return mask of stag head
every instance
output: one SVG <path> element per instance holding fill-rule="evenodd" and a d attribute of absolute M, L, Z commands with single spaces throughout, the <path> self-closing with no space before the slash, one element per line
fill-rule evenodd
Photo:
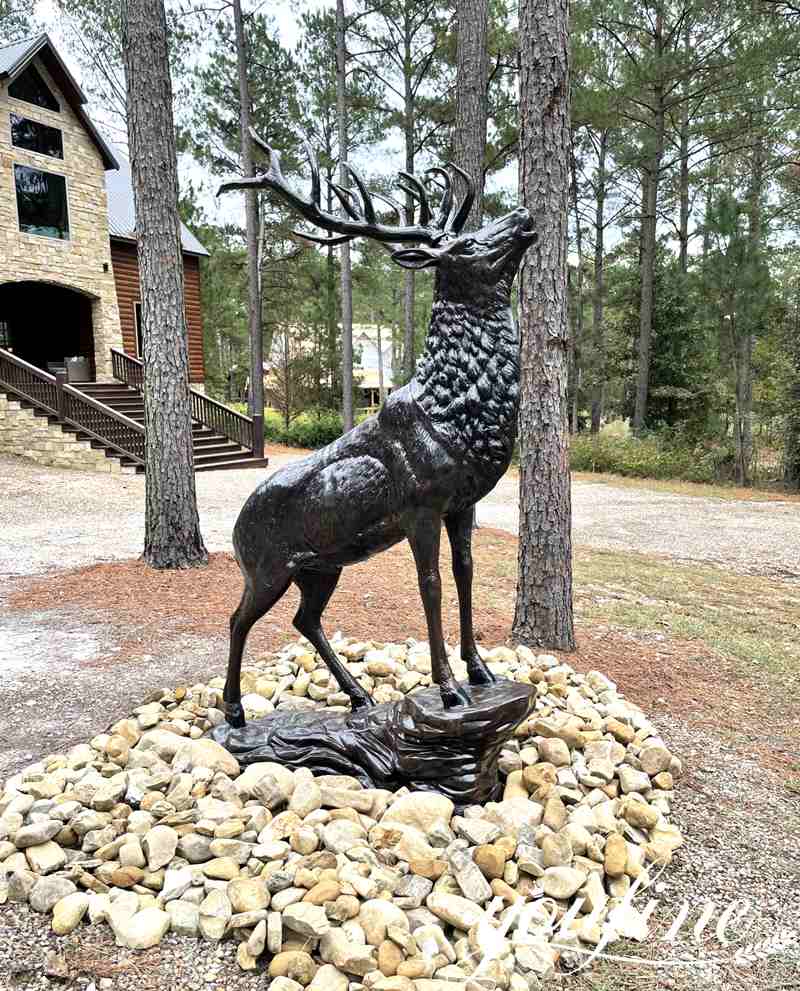
<path fill-rule="evenodd" d="M 307 240 L 333 247 L 363 236 L 385 244 L 412 244 L 416 246 L 391 251 L 392 261 L 405 268 L 437 267 L 441 284 L 456 280 L 465 295 L 499 288 L 509 290 L 524 253 L 536 237 L 528 210 L 520 208 L 474 233 L 459 236 L 470 212 L 475 193 L 474 184 L 469 175 L 453 163 L 428 169 L 425 174 L 427 182 L 439 187 L 441 194 L 438 210 L 432 210 L 425 185 L 416 176 L 400 171 L 397 186 L 410 197 L 413 206 L 408 210 L 389 197 L 369 191 L 359 172 L 347 162 L 346 166 L 356 189 L 347 189 L 335 183 L 329 184 L 342 210 L 337 215 L 322 210 L 320 171 L 315 153 L 307 140 L 302 139 L 311 170 L 311 196 L 307 199 L 298 194 L 287 182 L 281 171 L 280 153 L 268 145 L 251 129 L 251 138 L 270 157 L 267 172 L 221 185 L 218 194 L 234 190 L 269 189 L 278 193 L 299 215 L 319 229 L 330 232 L 331 236 L 321 237 L 297 229 L 294 233 Z M 402 223 L 392 226 L 379 218 L 374 200 L 386 204 Z M 453 193 L 458 177 L 466 184 L 466 191 L 459 202 Z"/>

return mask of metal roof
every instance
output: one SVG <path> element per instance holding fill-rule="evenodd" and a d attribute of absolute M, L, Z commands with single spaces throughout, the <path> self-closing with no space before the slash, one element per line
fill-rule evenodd
<path fill-rule="evenodd" d="M 117 171 L 106 172 L 105 179 L 108 202 L 109 231 L 111 237 L 135 241 L 135 215 L 131 173 L 129 165 L 121 156 L 118 160 L 119 166 Z M 208 256 L 208 252 L 185 225 L 181 223 L 181 241 L 182 249 L 185 253 L 204 256 Z"/>
<path fill-rule="evenodd" d="M 27 61 L 28 53 L 36 47 L 40 41 L 41 35 L 34 38 L 25 40 L 0 47 L 0 77 L 4 76 L 12 72 L 18 64 Z"/>

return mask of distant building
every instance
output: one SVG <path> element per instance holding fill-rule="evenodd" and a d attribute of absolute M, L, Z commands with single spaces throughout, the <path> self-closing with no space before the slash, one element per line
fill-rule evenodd
<path fill-rule="evenodd" d="M 353 325 L 354 375 L 361 397 L 360 406 L 374 407 L 380 404 L 380 374 L 382 370 L 385 395 L 391 393 L 396 386 L 393 374 L 391 327 L 380 327 L 381 346 L 379 351 L 378 344 L 378 328 L 374 325 Z"/>
<path fill-rule="evenodd" d="M 380 381 L 382 372 L 384 393 L 389 395 L 396 386 L 392 365 L 391 327 L 380 327 L 381 346 L 378 350 L 378 326 L 366 324 L 355 324 L 353 328 L 354 365 L 353 372 L 358 397 L 356 403 L 359 408 L 373 408 L 380 405 Z M 281 409 L 283 394 L 285 390 L 285 370 L 288 360 L 299 356 L 296 350 L 289 357 L 284 350 L 286 343 L 282 335 L 276 334 L 273 340 L 272 354 L 264 360 L 264 377 L 265 403 L 268 408 Z M 304 356 L 309 356 L 314 342 L 308 337 L 297 334 L 297 343 L 291 344 Z"/>

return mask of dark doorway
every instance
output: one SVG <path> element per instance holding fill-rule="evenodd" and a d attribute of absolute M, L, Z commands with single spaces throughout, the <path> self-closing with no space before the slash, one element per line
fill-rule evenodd
<path fill-rule="evenodd" d="M 94 347 L 91 300 L 77 291 L 45 283 L 29 282 L 0 284 L 0 335 L 5 343 L 0 345 L 10 348 L 16 356 L 44 370 L 51 366 L 63 365 L 65 358 L 79 356 L 87 358 L 94 378 Z"/>

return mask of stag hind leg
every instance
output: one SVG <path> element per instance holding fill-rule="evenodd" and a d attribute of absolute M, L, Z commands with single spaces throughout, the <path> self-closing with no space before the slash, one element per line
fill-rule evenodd
<path fill-rule="evenodd" d="M 321 616 L 338 583 L 342 569 L 330 572 L 303 571 L 294 576 L 294 581 L 301 593 L 301 603 L 293 622 L 297 630 L 310 641 L 323 659 L 342 690 L 349 696 L 353 710 L 367 706 L 373 706 L 374 702 L 366 691 L 356 680 L 339 659 L 326 637 L 321 624 Z"/>
<path fill-rule="evenodd" d="M 472 610 L 472 597 L 473 565 L 471 552 L 473 511 L 471 507 L 446 517 L 445 522 L 451 546 L 453 573 L 458 593 L 460 622 L 461 656 L 467 667 L 470 684 L 489 684 L 497 680 L 479 655 L 474 638 Z"/>
<path fill-rule="evenodd" d="M 254 587 L 247 582 L 239 605 L 230 618 L 230 646 L 226 682 L 223 694 L 223 708 L 227 723 L 234 728 L 242 728 L 245 724 L 244 710 L 241 704 L 241 663 L 247 637 L 253 625 L 268 612 L 283 595 L 290 584 L 290 579 L 287 577 L 264 587 Z"/>
<path fill-rule="evenodd" d="M 443 704 L 446 709 L 471 702 L 469 694 L 455 679 L 449 664 L 444 643 L 441 614 L 441 581 L 439 569 L 439 555 L 441 531 L 441 518 L 437 515 L 425 513 L 418 516 L 413 529 L 408 536 L 417 568 L 419 586 L 427 621 L 433 680 L 440 688 Z"/>

